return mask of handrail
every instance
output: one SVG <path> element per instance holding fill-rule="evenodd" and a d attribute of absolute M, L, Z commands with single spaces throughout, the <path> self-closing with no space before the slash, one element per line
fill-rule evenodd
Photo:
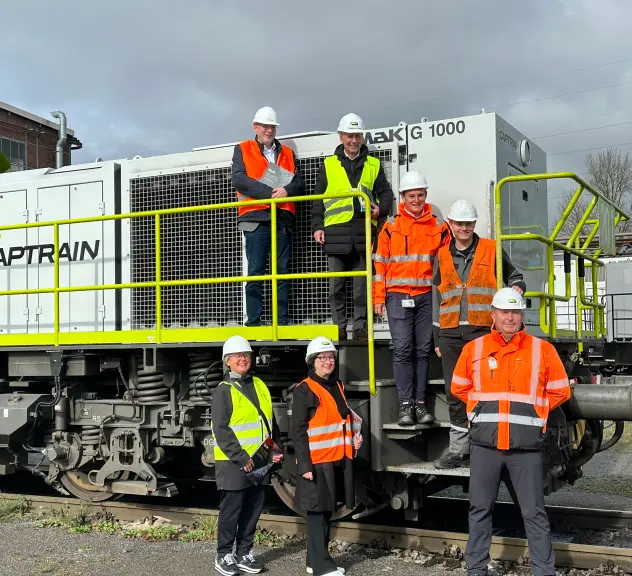
<path fill-rule="evenodd" d="M 603 262 L 599 259 L 600 249 L 593 257 L 587 254 L 588 247 L 598 231 L 600 224 L 599 219 L 591 219 L 590 215 L 598 202 L 605 202 L 615 210 L 614 227 L 622 221 L 629 220 L 630 216 L 579 176 L 571 172 L 560 172 L 510 176 L 500 179 L 495 188 L 495 222 L 497 285 L 499 290 L 503 285 L 502 262 L 502 241 L 536 240 L 546 245 L 548 273 L 547 289 L 527 291 L 523 296 L 540 299 L 540 329 L 554 339 L 557 335 L 555 301 L 568 302 L 571 297 L 570 271 L 565 269 L 565 296 L 555 294 L 554 259 L 554 249 L 560 250 L 566 254 L 575 256 L 581 264 L 582 269 L 580 274 L 579 265 L 576 275 L 576 288 L 578 297 L 577 310 L 577 339 L 581 340 L 583 336 L 582 325 L 582 311 L 591 308 L 594 316 L 594 338 L 602 338 L 605 334 L 605 305 L 597 302 L 597 266 L 604 266 Z M 513 182 L 548 180 L 554 179 L 570 179 L 576 182 L 578 186 L 549 237 L 533 233 L 503 234 L 502 217 L 501 192 L 504 185 Z M 585 190 L 593 196 L 566 243 L 557 242 L 556 239 Z M 588 260 L 592 273 L 591 280 L 592 284 L 593 300 L 586 300 L 583 270 L 583 260 Z M 580 232 L 587 225 L 592 225 L 592 229 L 581 247 L 579 241 Z M 583 347 L 580 341 L 579 346 L 581 351 Z"/>
<path fill-rule="evenodd" d="M 371 241 L 366 241 L 366 269 L 362 271 L 277 274 L 277 237 L 276 233 L 277 221 L 277 204 L 291 202 L 312 202 L 325 199 L 359 197 L 365 204 L 365 232 L 367 240 L 371 238 L 371 200 L 365 192 L 353 190 L 347 192 L 256 200 L 256 204 L 271 204 L 271 273 L 267 275 L 193 279 L 164 281 L 162 277 L 161 246 L 161 216 L 234 208 L 245 205 L 243 201 L 126 213 L 40 222 L 35 222 L 0 226 L 0 232 L 33 228 L 53 227 L 54 261 L 54 285 L 50 288 L 39 288 L 19 290 L 1 290 L 0 296 L 53 293 L 54 297 L 54 321 L 53 334 L 55 347 L 60 345 L 60 294 L 70 292 L 99 291 L 119 289 L 154 288 L 156 299 L 156 330 L 150 330 L 150 342 L 157 344 L 162 343 L 162 334 L 170 330 L 162 328 L 162 288 L 170 286 L 195 285 L 204 285 L 253 281 L 272 281 L 272 340 L 278 342 L 278 306 L 277 297 L 279 280 L 295 280 L 340 277 L 365 277 L 367 292 L 367 310 L 372 311 L 372 274 Z M 140 218 L 153 216 L 155 237 L 155 275 L 153 281 L 60 287 L 59 235 L 59 226 Z M 373 316 L 370 312 L 367 316 L 369 378 L 370 393 L 376 395 L 374 352 Z"/>

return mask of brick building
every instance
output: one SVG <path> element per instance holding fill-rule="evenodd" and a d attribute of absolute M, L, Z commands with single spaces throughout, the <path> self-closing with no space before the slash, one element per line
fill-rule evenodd
<path fill-rule="evenodd" d="M 0 101 L 0 151 L 8 158 L 11 165 L 11 171 L 51 167 L 56 168 L 56 148 L 59 137 L 59 125 L 55 122 L 40 117 Z M 67 139 L 64 146 L 63 165 L 71 165 L 71 151 L 80 149 L 83 145 L 74 135 L 74 131 L 67 127 Z"/>

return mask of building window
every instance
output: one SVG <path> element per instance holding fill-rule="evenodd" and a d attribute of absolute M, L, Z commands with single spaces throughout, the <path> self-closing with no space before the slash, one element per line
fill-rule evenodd
<path fill-rule="evenodd" d="M 26 145 L 22 142 L 2 137 L 0 140 L 0 150 L 8 159 L 11 165 L 10 171 L 18 171 L 27 169 L 26 156 Z"/>

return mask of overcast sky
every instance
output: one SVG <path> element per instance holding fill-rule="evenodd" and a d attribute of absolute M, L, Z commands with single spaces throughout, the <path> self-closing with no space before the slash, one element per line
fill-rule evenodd
<path fill-rule="evenodd" d="M 351 110 L 360 113 L 369 127 L 389 126 L 401 121 L 416 122 L 423 116 L 434 119 L 477 113 L 481 107 L 498 113 L 545 149 L 550 171 L 561 169 L 583 172 L 585 150 L 624 143 L 623 151 L 632 151 L 632 36 L 629 31 L 632 9 L 630 0 L 383 0 L 302 2 L 230 0 L 65 0 L 61 2 L 22 0 L 3 5 L 0 51 L 4 56 L 0 87 L 0 99 L 49 119 L 51 110 L 61 109 L 85 147 L 72 158 L 77 162 L 186 151 L 196 146 L 236 141 L 250 136 L 253 111 L 264 103 L 274 106 L 282 117 L 282 133 L 312 130 L 335 130 L 339 116 Z"/>

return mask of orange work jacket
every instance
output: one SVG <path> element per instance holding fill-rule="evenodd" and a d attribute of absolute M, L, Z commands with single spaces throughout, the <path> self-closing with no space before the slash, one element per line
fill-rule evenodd
<path fill-rule="evenodd" d="M 335 401 L 331 394 L 322 386 L 314 380 L 308 377 L 303 381 L 318 398 L 319 404 L 314 415 L 308 423 L 308 431 L 310 455 L 313 465 L 342 460 L 345 456 L 352 459 L 353 455 L 352 425 L 350 415 L 345 419 L 341 418 Z M 340 390 L 344 397 L 344 388 L 338 383 Z"/>
<path fill-rule="evenodd" d="M 461 303 L 464 291 L 466 292 L 467 312 L 468 324 L 475 326 L 491 326 L 493 322 L 491 302 L 496 289 L 495 253 L 496 245 L 494 240 L 481 238 L 478 242 L 466 284 L 461 281 L 455 268 L 449 245 L 441 247 L 438 252 L 438 260 L 441 277 L 441 282 L 438 287 L 441 297 L 439 316 L 439 329 L 454 328 L 459 326 Z"/>
<path fill-rule="evenodd" d="M 256 180 L 262 177 L 269 163 L 262 153 L 256 140 L 243 141 L 239 145 L 241 149 L 245 168 L 247 176 Z M 247 213 L 257 210 L 270 210 L 270 204 L 252 204 L 257 200 L 237 191 L 237 198 L 245 204 L 238 206 L 238 217 L 242 216 Z M 280 144 L 281 150 L 277 159 L 277 165 L 293 173 L 295 172 L 294 156 L 290 148 Z M 295 214 L 295 203 L 291 202 L 277 203 L 278 208 Z"/>
<path fill-rule="evenodd" d="M 569 399 L 571 395 L 570 384 L 562 362 L 554 347 L 549 343 L 526 333 L 524 328 L 508 342 L 494 329 L 488 334 L 466 344 L 454 370 L 451 386 L 451 393 L 467 404 L 470 441 L 475 444 L 501 450 L 538 450 L 542 448 L 549 412 Z"/>
<path fill-rule="evenodd" d="M 450 231 L 446 223 L 432 214 L 432 206 L 426 203 L 421 215 L 416 219 L 405 209 L 404 204 L 400 202 L 397 214 L 386 221 L 378 237 L 378 247 L 373 257 L 375 272 L 373 279 L 373 304 L 385 304 L 387 291 L 404 293 L 413 296 L 431 291 L 434 259 L 440 247 L 449 243 L 451 238 Z"/>

